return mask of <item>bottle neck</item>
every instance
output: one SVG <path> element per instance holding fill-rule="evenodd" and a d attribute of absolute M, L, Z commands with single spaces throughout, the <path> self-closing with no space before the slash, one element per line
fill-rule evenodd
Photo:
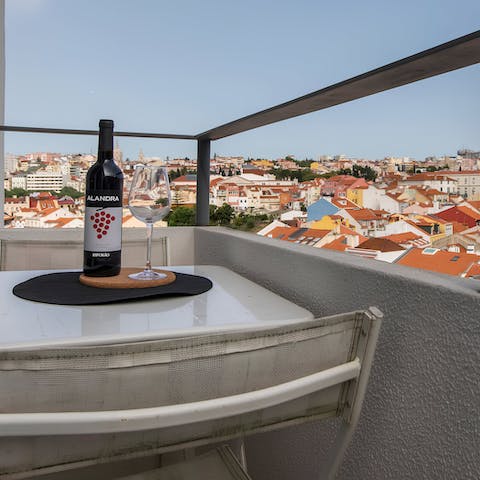
<path fill-rule="evenodd" d="M 107 128 L 101 127 L 99 133 L 99 142 L 98 151 L 97 162 L 102 163 L 106 160 L 113 159 L 113 128 Z"/>

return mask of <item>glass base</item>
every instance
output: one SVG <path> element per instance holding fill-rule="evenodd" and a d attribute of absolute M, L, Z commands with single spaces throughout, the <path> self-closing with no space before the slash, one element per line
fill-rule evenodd
<path fill-rule="evenodd" d="M 165 274 L 156 272 L 152 270 L 145 270 L 140 272 L 132 274 L 129 274 L 128 277 L 135 280 L 157 280 L 162 279 L 167 277 L 167 275 Z"/>

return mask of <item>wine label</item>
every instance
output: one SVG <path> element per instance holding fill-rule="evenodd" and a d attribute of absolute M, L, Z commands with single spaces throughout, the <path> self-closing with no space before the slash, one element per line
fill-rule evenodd
<path fill-rule="evenodd" d="M 93 193 L 87 193 L 86 197 L 84 249 L 86 251 L 92 252 L 92 257 L 109 258 L 109 252 L 120 251 L 121 249 L 122 209 L 122 202 L 121 195 L 114 191 L 104 190 L 98 190 Z"/>
<path fill-rule="evenodd" d="M 85 243 L 84 248 L 86 251 L 102 253 L 121 250 L 122 207 L 86 207 L 85 212 Z"/>
<path fill-rule="evenodd" d="M 106 190 L 98 190 L 93 193 L 88 193 L 86 197 L 86 207 L 122 207 L 122 200 L 121 195 L 114 191 Z"/>

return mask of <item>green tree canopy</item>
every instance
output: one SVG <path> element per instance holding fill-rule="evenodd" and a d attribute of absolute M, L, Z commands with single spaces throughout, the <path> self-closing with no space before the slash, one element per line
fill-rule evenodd
<path fill-rule="evenodd" d="M 168 226 L 190 226 L 195 225 L 195 208 L 190 207 L 186 207 L 180 206 L 180 207 L 173 209 L 166 218 L 167 222 L 168 222 Z"/>
<path fill-rule="evenodd" d="M 367 166 L 364 167 L 359 165 L 353 165 L 352 171 L 352 175 L 358 178 L 364 177 L 366 180 L 373 181 L 377 178 L 377 174 L 371 167 Z"/>
<path fill-rule="evenodd" d="M 288 169 L 273 169 L 268 172 L 273 174 L 277 180 L 292 179 L 296 178 L 299 182 L 303 182 L 313 180 L 321 175 L 314 174 L 312 170 L 308 168 L 306 168 L 299 170 L 295 171 Z"/>
<path fill-rule="evenodd" d="M 14 188 L 11 190 L 5 190 L 5 197 L 15 197 L 13 196 L 19 197 L 23 197 L 28 195 L 29 193 L 28 191 L 21 188 Z"/>
<path fill-rule="evenodd" d="M 216 208 L 213 212 L 210 217 L 211 223 L 218 225 L 229 225 L 234 217 L 234 211 L 232 207 L 225 203 L 220 207 Z"/>
<path fill-rule="evenodd" d="M 81 197 L 85 194 L 71 187 L 66 186 L 62 188 L 59 192 L 51 192 L 52 194 L 60 197 L 65 196 L 69 196 L 73 198 L 74 199 Z"/>

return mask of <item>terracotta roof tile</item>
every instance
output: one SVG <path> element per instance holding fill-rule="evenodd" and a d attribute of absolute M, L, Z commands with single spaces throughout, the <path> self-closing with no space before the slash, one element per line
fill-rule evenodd
<path fill-rule="evenodd" d="M 317 240 L 322 238 L 331 232 L 330 230 L 312 229 L 308 228 L 288 227 L 276 227 L 266 235 L 269 237 L 291 242 L 295 243 L 306 242 Z"/>
<path fill-rule="evenodd" d="M 453 232 L 455 233 L 459 233 L 467 229 L 470 228 L 465 225 L 456 221 L 453 221 L 449 223 L 451 223 L 453 227 Z"/>
<path fill-rule="evenodd" d="M 477 264 L 474 264 L 468 269 L 466 273 L 466 277 L 480 276 L 480 264 L 476 263 Z"/>
<path fill-rule="evenodd" d="M 347 242 L 347 238 L 345 235 L 341 235 L 331 242 L 322 246 L 322 248 L 327 249 L 339 251 L 345 251 L 349 246 Z"/>
<path fill-rule="evenodd" d="M 469 254 L 449 252 L 439 250 L 433 254 L 426 254 L 423 249 L 411 248 L 406 254 L 399 258 L 396 262 L 398 264 L 445 274 L 460 276 L 466 272 L 474 264 L 480 261 L 480 256 Z"/>
<path fill-rule="evenodd" d="M 457 206 L 456 208 L 461 212 L 465 214 L 470 216 L 476 220 L 480 220 L 480 214 L 469 208 L 465 206 Z"/>
<path fill-rule="evenodd" d="M 344 197 L 333 197 L 331 201 L 332 204 L 339 208 L 348 209 L 353 209 L 353 208 L 357 209 L 360 207 L 357 204 Z"/>
<path fill-rule="evenodd" d="M 348 211 L 349 214 L 356 220 L 363 220 L 367 221 L 372 220 L 378 220 L 379 218 L 377 214 L 372 210 L 368 209 L 353 209 Z"/>
<path fill-rule="evenodd" d="M 477 210 L 480 211 L 480 201 L 475 201 L 469 200 L 468 203 Z"/>
<path fill-rule="evenodd" d="M 432 189 L 427 189 L 425 193 L 428 195 L 446 195 L 446 193 L 438 191 L 437 189 L 431 188 Z"/>
<path fill-rule="evenodd" d="M 42 216 L 46 216 L 56 211 L 61 210 L 57 207 L 51 207 L 53 208 L 48 208 L 41 211 L 40 213 Z"/>
<path fill-rule="evenodd" d="M 359 240 L 359 242 L 361 242 L 367 239 L 369 237 L 366 237 L 352 229 L 344 226 L 345 225 L 340 225 L 340 233 L 344 235 L 354 235 L 358 236 Z"/>
<path fill-rule="evenodd" d="M 356 247 L 362 249 L 377 250 L 383 252 L 389 252 L 405 250 L 405 248 L 390 240 L 385 238 L 377 237 L 372 237 L 363 242 Z"/>
<path fill-rule="evenodd" d="M 56 224 L 59 227 L 63 226 L 73 221 L 74 220 L 76 220 L 76 218 L 72 217 L 63 217 L 53 220 L 49 220 L 44 223 L 52 224 Z"/>
<path fill-rule="evenodd" d="M 388 239 L 397 244 L 409 245 L 413 245 L 419 247 L 424 247 L 429 245 L 429 242 L 421 236 L 417 235 L 412 232 L 403 232 L 405 233 L 394 234 L 388 235 L 382 238 Z"/>

